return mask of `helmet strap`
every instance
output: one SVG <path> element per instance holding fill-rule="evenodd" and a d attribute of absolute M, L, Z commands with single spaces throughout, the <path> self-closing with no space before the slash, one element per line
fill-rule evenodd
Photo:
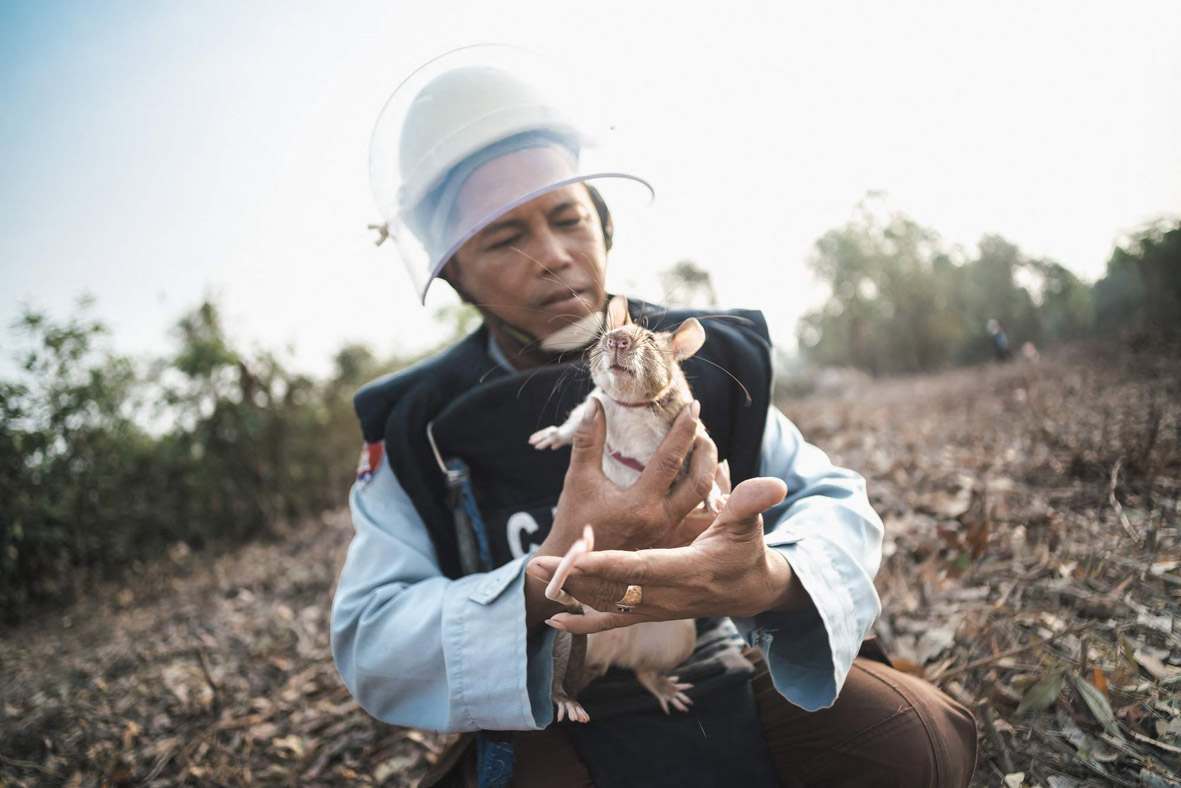
<path fill-rule="evenodd" d="M 568 356 L 579 355 L 597 333 L 594 327 L 602 326 L 605 313 L 595 313 L 574 324 L 555 333 L 552 338 L 539 338 L 505 320 L 490 310 L 480 305 L 456 281 L 443 277 L 465 303 L 470 304 L 480 312 L 486 324 L 506 356 L 521 368 L 532 368 L 563 360 Z M 573 342 L 573 333 L 581 333 L 585 341 Z M 511 347 L 504 347 L 506 339 Z M 452 260 L 457 267 L 459 262 Z"/>

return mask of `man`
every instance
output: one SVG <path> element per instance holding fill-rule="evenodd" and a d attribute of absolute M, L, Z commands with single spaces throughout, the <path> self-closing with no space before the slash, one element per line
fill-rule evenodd
<path fill-rule="evenodd" d="M 470 61 L 440 64 L 402 85 L 380 120 L 374 146 L 392 129 L 397 155 L 374 154 L 376 191 L 422 294 L 439 275 L 484 316 L 482 329 L 438 357 L 358 392 L 357 407 L 368 446 L 350 500 L 357 530 L 334 602 L 332 646 L 341 676 L 364 708 L 387 722 L 445 731 L 481 731 L 476 749 L 456 755 L 444 781 L 526 785 L 784 784 L 967 785 L 975 760 L 975 726 L 968 711 L 925 684 L 857 654 L 881 606 L 871 582 L 880 561 L 882 523 L 869 505 L 861 476 L 833 466 L 770 403 L 770 358 L 765 325 L 757 312 L 710 324 L 691 376 L 697 403 L 685 409 L 634 487 L 622 491 L 603 476 L 604 414 L 593 408 L 576 437 L 567 467 L 527 445 L 532 429 L 562 419 L 588 386 L 572 364 L 597 332 L 607 297 L 603 283 L 613 227 L 606 205 L 589 181 L 632 176 L 585 171 L 581 159 L 585 139 L 548 98 L 513 70 Z M 677 672 L 694 683 L 692 711 L 664 715 L 628 676 L 607 674 L 579 696 L 592 716 L 589 725 L 556 725 L 550 696 L 555 630 L 586 634 L 650 620 L 697 618 L 697 651 Z M 595 528 L 596 552 L 584 558 L 564 589 L 594 609 L 579 617 L 565 612 L 541 593 L 555 566 L 589 521 Z M 739 481 L 716 520 L 697 509 L 715 479 L 727 489 Z M 658 328 L 687 317 L 632 304 L 632 311 Z M 633 584 L 642 588 L 642 601 L 621 613 L 616 605 Z M 699 415 L 714 439 L 694 437 Z M 689 472 L 677 474 L 692 447 Z"/>

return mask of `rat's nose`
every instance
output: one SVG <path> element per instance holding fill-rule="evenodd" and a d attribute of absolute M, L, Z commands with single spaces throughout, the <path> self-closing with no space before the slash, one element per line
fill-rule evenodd
<path fill-rule="evenodd" d="M 621 351 L 626 351 L 629 347 L 631 343 L 631 339 L 624 335 L 612 335 L 607 337 L 607 344 L 610 349 Z"/>

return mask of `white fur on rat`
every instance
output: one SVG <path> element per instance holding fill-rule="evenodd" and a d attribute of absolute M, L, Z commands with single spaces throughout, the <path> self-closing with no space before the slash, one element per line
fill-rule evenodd
<path fill-rule="evenodd" d="M 557 448 L 571 442 L 592 396 L 602 404 L 607 421 L 607 438 L 603 458 L 604 475 L 625 489 L 635 483 L 683 408 L 692 401 L 692 394 L 679 363 L 698 351 L 704 342 L 704 330 L 697 319 L 686 320 L 675 332 L 656 333 L 631 322 L 624 297 L 616 296 L 609 305 L 606 329 L 591 352 L 591 376 L 596 386 L 586 400 L 574 409 L 565 423 L 540 430 L 529 438 L 536 449 Z M 692 701 L 683 692 L 691 687 L 666 673 L 693 653 L 697 631 L 692 619 L 674 621 L 649 622 L 589 635 L 585 647 L 585 667 L 580 664 L 582 643 L 564 641 L 555 646 L 556 660 L 579 676 L 559 676 L 556 665 L 553 695 L 559 721 L 565 716 L 583 723 L 590 718 L 574 697 L 581 687 L 613 665 L 634 670 L 640 683 L 655 696 L 666 713 L 671 707 L 684 712 Z M 588 524 L 582 537 L 567 552 L 545 592 L 547 596 L 581 613 L 581 605 L 560 589 L 580 556 L 593 549 L 593 531 Z M 721 511 L 725 498 L 715 482 L 705 504 L 715 514 Z"/>

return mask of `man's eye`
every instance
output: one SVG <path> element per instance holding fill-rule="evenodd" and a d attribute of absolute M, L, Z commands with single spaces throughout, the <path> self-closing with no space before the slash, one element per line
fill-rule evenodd
<path fill-rule="evenodd" d="M 560 227 L 573 227 L 582 223 L 583 217 L 579 216 L 557 221 L 554 223 Z"/>
<path fill-rule="evenodd" d="M 490 244 L 489 249 L 500 249 L 507 248 L 519 242 L 520 236 L 519 234 L 515 234 Z"/>

